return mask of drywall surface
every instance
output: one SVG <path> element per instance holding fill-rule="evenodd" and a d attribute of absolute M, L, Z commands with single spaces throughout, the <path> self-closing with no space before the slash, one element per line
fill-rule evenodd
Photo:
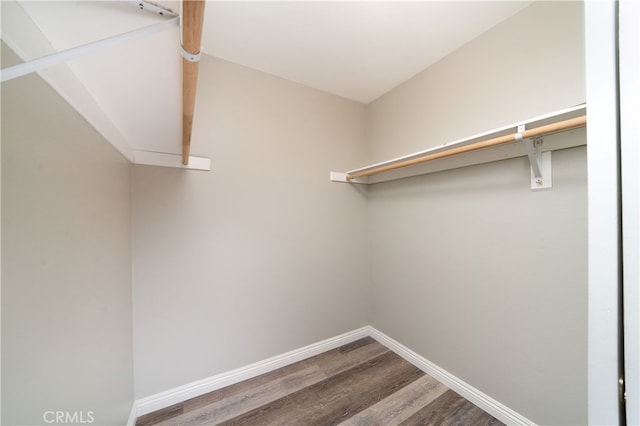
<path fill-rule="evenodd" d="M 140 398 L 274 356 L 366 325 L 366 189 L 329 182 L 329 170 L 347 170 L 365 161 L 365 106 L 205 55 L 201 63 L 191 155 L 211 157 L 213 166 L 210 173 L 135 165 L 133 186 L 134 218 L 134 323 L 135 395 Z"/>
<path fill-rule="evenodd" d="M 581 2 L 536 2 L 482 35 L 369 105 L 369 135 L 371 162 L 379 162 L 481 133 L 556 110 L 585 103 L 584 39 L 583 6 Z"/>
<path fill-rule="evenodd" d="M 132 333 L 131 304 L 131 239 L 130 164 L 41 79 L 34 74 L 2 83 L 2 425 L 33 425 L 57 422 L 114 425 L 126 423 L 133 401 Z M 4 45 L 2 51 L 3 67 L 18 60 Z"/>
<path fill-rule="evenodd" d="M 368 212 L 371 274 L 370 324 L 537 424 L 587 424 L 587 246 L 586 149 L 582 147 L 553 152 L 553 190 L 531 193 L 527 159 L 518 158 L 373 185 L 369 189 Z M 491 129 L 503 125 L 584 102 L 583 4 L 539 1 L 368 106 L 372 161 L 379 161 Z M 585 137 L 583 128 L 573 135 Z"/>

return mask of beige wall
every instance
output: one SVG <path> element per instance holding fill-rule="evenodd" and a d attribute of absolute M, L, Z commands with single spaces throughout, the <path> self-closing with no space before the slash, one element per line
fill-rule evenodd
<path fill-rule="evenodd" d="M 96 425 L 125 424 L 133 401 L 131 293 L 131 268 L 130 165 L 78 114 L 36 75 L 32 74 L 2 84 L 2 424 L 13 425 L 45 424 L 43 417 L 46 411 L 64 411 L 86 421 L 92 416 Z M 18 60 L 3 44 L 2 51 L 3 67 Z"/>
<path fill-rule="evenodd" d="M 553 191 L 531 193 L 527 159 L 519 158 L 374 185 L 369 188 L 369 224 L 371 281 L 371 324 L 478 389 L 539 424 L 585 424 L 587 420 L 587 300 L 586 151 L 584 147 L 553 152 Z M 370 105 L 369 116 L 371 159 L 380 161 L 584 102 L 583 12 L 581 3 L 539 2 L 520 12 Z"/>
<path fill-rule="evenodd" d="M 365 106 L 205 55 L 201 64 L 192 149 L 194 154 L 212 158 L 212 172 L 196 172 L 136 165 L 133 185 L 134 218 L 134 305 L 135 393 L 138 398 L 252 363 L 366 325 L 366 199 L 362 189 L 329 182 L 329 171 L 353 168 L 365 159 Z"/>
<path fill-rule="evenodd" d="M 219 373 L 370 324 L 523 415 L 540 424 L 586 424 L 586 168 L 584 147 L 553 152 L 554 189 L 546 192 L 530 192 L 527 161 L 521 158 L 362 187 L 328 182 L 329 170 L 346 170 L 440 144 L 529 117 L 584 102 L 582 5 L 578 3 L 541 2 L 525 9 L 367 107 L 208 56 L 202 58 L 192 153 L 213 158 L 211 173 L 135 165 L 131 182 L 128 164 L 42 81 L 33 76 L 2 84 L 2 347 L 3 423 L 39 423 L 44 410 L 94 411 L 98 424 L 122 423 L 131 405 L 132 393 L 131 353 L 136 399 Z M 133 304 L 130 270 L 133 263 Z"/>
<path fill-rule="evenodd" d="M 377 162 L 456 140 L 539 115 L 585 102 L 584 35 L 581 2 L 542 1 L 536 3 L 510 18 L 370 104 L 369 113 L 369 138 L 371 161 Z"/>

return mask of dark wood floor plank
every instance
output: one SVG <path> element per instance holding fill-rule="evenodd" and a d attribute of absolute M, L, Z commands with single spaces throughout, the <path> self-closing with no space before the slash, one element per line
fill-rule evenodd
<path fill-rule="evenodd" d="M 347 353 L 355 350 L 367 345 L 374 344 L 378 342 L 368 335 L 367 337 L 362 338 L 350 343 L 344 345 L 338 348 L 337 347 L 337 351 L 341 353 Z"/>
<path fill-rule="evenodd" d="M 328 377 L 344 372 L 364 362 L 391 351 L 387 348 L 374 340 L 372 343 L 345 351 L 343 347 L 336 349 L 337 354 L 332 354 L 333 351 L 326 352 L 315 357 L 315 363 L 326 373 Z"/>
<path fill-rule="evenodd" d="M 505 425 L 469 401 L 465 401 L 465 404 L 462 405 L 439 424 L 441 426 L 464 426 L 468 425 L 481 426 L 498 426 Z"/>
<path fill-rule="evenodd" d="M 268 382 L 256 387 L 249 388 L 244 392 L 237 393 L 211 403 L 203 407 L 189 411 L 179 416 L 164 421 L 159 424 L 165 426 L 190 425 L 213 425 L 238 416 L 248 411 L 269 403 L 307 386 L 308 383 L 316 383 L 327 378 L 316 366 L 310 366 L 305 369 L 291 374 L 285 377 Z"/>
<path fill-rule="evenodd" d="M 290 377 L 298 377 L 306 371 L 315 368 L 315 363 L 308 359 L 303 361 L 292 364 L 276 370 L 223 388 L 191 399 L 184 402 L 185 413 L 229 398 L 233 398 L 238 395 L 250 393 L 254 389 L 262 387 L 271 383 L 279 383 L 283 378 Z"/>
<path fill-rule="evenodd" d="M 372 406 L 355 415 L 341 424 L 343 426 L 362 426 L 381 425 L 390 426 L 397 425 L 411 416 L 425 406 L 432 402 L 448 390 L 447 387 L 430 376 L 425 374 L 425 375 Z"/>
<path fill-rule="evenodd" d="M 226 425 L 326 425 L 341 424 L 345 426 L 398 425 L 503 425 L 499 421 L 418 369 L 373 339 L 368 337 L 262 375 L 189 400 L 141 417 L 137 421 L 136 426 L 161 425 L 165 426 Z"/>
<path fill-rule="evenodd" d="M 423 408 L 400 424 L 403 426 L 432 425 L 447 425 L 451 426 L 456 425 L 462 426 L 471 425 L 504 425 L 452 390 L 449 390 L 434 401 Z"/>
<path fill-rule="evenodd" d="M 150 426 L 158 424 L 164 420 L 175 417 L 183 413 L 183 404 L 179 403 L 165 408 L 139 417 L 136 421 L 136 426 Z"/>
<path fill-rule="evenodd" d="M 237 394 L 245 392 L 249 389 L 261 386 L 269 382 L 281 379 L 319 364 L 328 375 L 332 374 L 336 371 L 345 371 L 354 365 L 353 359 L 357 362 L 364 362 L 389 350 L 369 336 L 351 343 L 278 369 L 207 394 L 184 401 L 185 412 L 191 411 Z"/>
<path fill-rule="evenodd" d="M 337 424 L 377 402 L 417 379 L 424 373 L 392 352 L 389 352 L 321 382 L 223 423 L 225 425 L 254 425 L 285 424 L 308 425 L 326 425 Z"/>
<path fill-rule="evenodd" d="M 193 424 L 215 424 L 237 416 L 319 382 L 334 374 L 348 370 L 357 364 L 365 362 L 383 353 L 390 352 L 387 348 L 371 338 L 364 338 L 352 343 L 262 375 L 189 400 L 184 402 L 184 413 L 174 418 L 166 418 L 158 425 L 171 426 Z"/>
<path fill-rule="evenodd" d="M 450 389 L 434 401 L 424 407 L 406 420 L 400 424 L 404 426 L 433 425 L 439 425 L 457 409 L 467 401 L 451 390 Z"/>

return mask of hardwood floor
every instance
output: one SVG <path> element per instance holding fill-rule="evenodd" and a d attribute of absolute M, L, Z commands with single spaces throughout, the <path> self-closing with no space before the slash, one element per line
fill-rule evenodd
<path fill-rule="evenodd" d="M 366 338 L 268 373 L 140 417 L 137 421 L 136 426 L 161 425 L 165 426 L 218 425 L 413 425 L 501 425 L 503 424 L 371 338 Z"/>

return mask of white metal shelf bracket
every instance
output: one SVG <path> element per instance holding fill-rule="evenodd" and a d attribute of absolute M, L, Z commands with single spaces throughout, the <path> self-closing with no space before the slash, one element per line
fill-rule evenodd
<path fill-rule="evenodd" d="M 367 177 L 352 179 L 351 180 L 347 179 L 347 173 L 337 172 L 330 172 L 330 181 L 336 182 L 351 183 L 355 183 L 368 184 L 369 182 Z"/>
<path fill-rule="evenodd" d="M 519 125 L 516 140 L 522 140 L 530 162 L 531 170 L 531 190 L 537 190 L 552 189 L 551 159 L 551 152 L 542 152 L 543 139 L 540 135 L 532 138 L 522 138 L 522 134 L 525 130 L 525 125 Z"/>

